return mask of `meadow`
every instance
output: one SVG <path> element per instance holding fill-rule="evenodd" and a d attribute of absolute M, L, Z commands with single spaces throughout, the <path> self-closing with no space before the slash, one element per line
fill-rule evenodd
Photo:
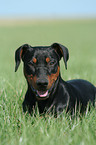
<path fill-rule="evenodd" d="M 68 62 L 68 68 L 66 71 L 65 69 L 63 61 L 60 62 L 61 68 L 61 75 L 64 80 L 76 79 L 79 78 L 83 79 L 88 80 L 96 86 L 96 19 L 88 19 L 84 20 L 57 20 L 51 21 L 53 20 L 43 21 L 45 20 L 39 21 L 35 20 L 29 21 L 25 20 L 21 21 L 15 21 L 11 20 L 7 21 L 0 21 L 0 145 L 61 145 L 96 145 L 96 108 L 92 107 L 90 112 L 86 112 L 83 116 L 78 114 L 74 119 L 68 114 L 63 113 L 61 117 L 55 118 L 52 116 L 48 115 L 45 117 L 39 116 L 38 109 L 35 117 L 28 114 L 24 114 L 22 111 L 22 104 L 27 87 L 26 81 L 23 75 L 23 68 L 22 61 L 17 73 L 14 72 L 15 68 L 15 61 L 14 57 L 16 49 L 23 44 L 27 43 L 33 46 L 46 45 L 50 45 L 55 42 L 58 42 L 66 46 L 69 50 L 70 58 Z"/>

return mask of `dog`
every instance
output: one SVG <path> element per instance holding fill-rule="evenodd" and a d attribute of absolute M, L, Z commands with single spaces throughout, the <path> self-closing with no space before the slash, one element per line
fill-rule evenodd
<path fill-rule="evenodd" d="M 84 111 L 89 101 L 94 105 L 95 105 L 95 101 L 96 89 L 94 85 L 87 81 L 86 80 L 78 79 L 67 81 L 66 82 L 61 78 L 60 71 L 60 67 L 59 62 L 63 56 L 63 58 L 66 70 L 67 68 L 67 62 L 69 58 L 69 54 L 68 49 L 64 46 L 58 43 L 54 43 L 50 46 L 39 46 L 33 47 L 27 44 L 25 44 L 21 46 L 16 50 L 15 55 L 15 63 L 16 61 L 15 72 L 16 72 L 20 64 L 21 60 L 22 59 L 24 66 L 24 75 L 27 81 L 28 87 L 23 104 L 22 104 L 24 113 L 25 112 L 27 111 L 31 114 L 34 110 L 36 106 L 37 103 L 39 111 L 40 114 L 52 112 L 54 111 L 54 114 L 58 114 L 63 112 L 64 110 L 74 112 L 76 105 L 82 111 Z"/>

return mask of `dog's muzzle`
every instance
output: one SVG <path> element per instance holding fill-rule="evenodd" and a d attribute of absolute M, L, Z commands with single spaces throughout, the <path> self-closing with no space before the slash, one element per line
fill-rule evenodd
<path fill-rule="evenodd" d="M 38 100 L 44 100 L 48 98 L 49 98 L 49 97 L 51 93 L 54 89 L 55 84 L 58 83 L 58 78 L 52 85 L 50 89 L 48 90 L 44 89 L 47 88 L 43 86 L 42 88 L 40 84 L 38 85 L 40 85 L 39 89 L 35 90 L 37 89 L 34 89 L 32 85 L 30 86 L 32 91 L 33 91 L 35 95 Z M 46 84 L 48 85 L 47 82 Z"/>

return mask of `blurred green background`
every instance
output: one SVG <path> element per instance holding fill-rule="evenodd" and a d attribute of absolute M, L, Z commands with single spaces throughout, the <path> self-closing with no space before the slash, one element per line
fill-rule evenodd
<path fill-rule="evenodd" d="M 85 19 L 77 20 L 72 20 L 42 20 L 36 21 L 38 20 L 26 21 L 28 20 L 18 21 L 16 20 L 0 21 L 0 129 L 0 145 L 32 145 L 62 145 L 66 144 L 79 145 L 89 144 L 96 145 L 96 110 L 94 109 L 90 113 L 88 112 L 83 118 L 78 116 L 74 119 L 67 115 L 63 115 L 63 117 L 55 119 L 53 117 L 47 116 L 47 119 L 39 116 L 35 117 L 31 117 L 29 114 L 26 118 L 26 115 L 22 113 L 22 104 L 27 87 L 26 81 L 23 75 L 23 68 L 22 61 L 17 73 L 14 72 L 15 68 L 15 50 L 23 44 L 27 43 L 33 46 L 46 45 L 50 45 L 55 42 L 60 43 L 64 45 L 69 49 L 69 53 L 70 57 L 68 63 L 68 69 L 66 70 L 62 59 L 60 63 L 61 67 L 60 68 L 62 77 L 65 81 L 67 80 L 80 78 L 88 80 L 96 86 L 96 19 Z"/>

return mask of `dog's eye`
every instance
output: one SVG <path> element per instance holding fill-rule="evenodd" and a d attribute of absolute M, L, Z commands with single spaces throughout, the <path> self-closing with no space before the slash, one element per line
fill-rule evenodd
<path fill-rule="evenodd" d="M 32 66 L 36 64 L 32 61 L 31 61 L 27 63 L 29 64 L 27 65 Z"/>
<path fill-rule="evenodd" d="M 51 66 L 55 64 L 57 62 L 53 60 L 49 62 L 49 66 L 50 64 Z"/>
<path fill-rule="evenodd" d="M 28 66 L 32 66 L 34 64 L 30 62 L 29 61 Z"/>
<path fill-rule="evenodd" d="M 33 69 L 35 66 L 36 65 L 32 62 L 30 62 L 26 65 L 30 67 L 29 68 Z"/>

